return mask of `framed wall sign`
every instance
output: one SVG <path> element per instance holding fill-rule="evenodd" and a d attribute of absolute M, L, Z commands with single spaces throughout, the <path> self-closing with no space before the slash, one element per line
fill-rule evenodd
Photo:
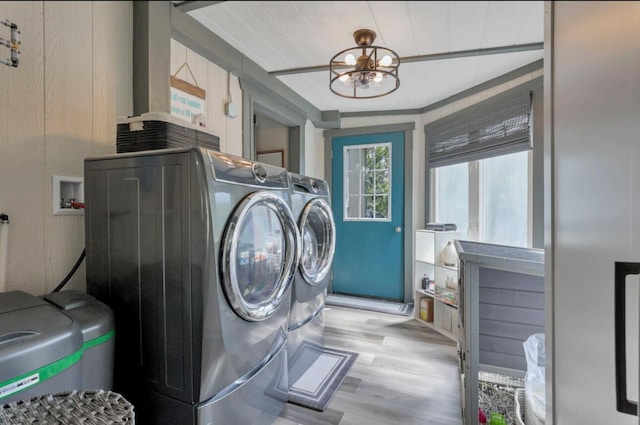
<path fill-rule="evenodd" d="M 171 115 L 178 117 L 190 122 L 203 126 L 205 125 L 206 109 L 205 111 L 206 101 L 206 91 L 198 86 L 194 76 L 186 61 L 175 74 L 171 76 L 171 85 L 170 89 L 171 97 Z M 175 77 L 185 66 L 191 75 L 196 85 L 194 85 L 184 80 Z"/>

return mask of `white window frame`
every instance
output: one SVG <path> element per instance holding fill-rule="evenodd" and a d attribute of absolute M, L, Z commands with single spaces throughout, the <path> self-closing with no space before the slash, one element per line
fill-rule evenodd
<path fill-rule="evenodd" d="M 482 203 L 482 189 L 483 185 L 481 183 L 483 178 L 481 161 L 476 160 L 467 163 L 469 168 L 468 176 L 469 180 L 468 187 L 469 198 L 468 203 L 469 210 L 467 239 L 474 241 L 485 241 L 484 228 L 484 217 L 482 217 L 484 209 Z M 527 247 L 531 249 L 533 242 L 533 151 L 528 151 L 527 156 L 527 240 Z M 440 196 L 438 189 L 439 168 L 431 169 L 431 200 L 430 205 L 431 205 L 429 217 L 436 222 L 440 221 L 437 216 L 438 206 Z"/>
<path fill-rule="evenodd" d="M 376 222 L 392 222 L 392 185 L 393 181 L 392 176 L 392 162 L 393 154 L 391 142 L 380 142 L 382 143 L 377 143 L 357 145 L 347 145 L 343 147 L 343 198 L 343 221 L 349 221 L 353 222 L 357 221 Z M 384 218 L 349 217 L 348 211 L 350 194 L 348 187 L 349 182 L 348 177 L 347 163 L 346 159 L 348 158 L 347 153 L 348 149 L 358 149 L 375 148 L 378 147 L 388 147 L 389 157 L 389 165 L 388 169 L 389 175 L 388 213 L 388 217 Z M 359 181 L 359 196 L 363 196 L 362 191 L 362 178 Z M 373 169 L 369 171 L 382 171 Z"/>

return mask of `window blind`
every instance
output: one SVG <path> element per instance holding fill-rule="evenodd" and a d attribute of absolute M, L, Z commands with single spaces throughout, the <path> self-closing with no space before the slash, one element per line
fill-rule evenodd
<path fill-rule="evenodd" d="M 427 125 L 425 129 L 425 135 L 428 146 L 428 165 L 432 168 L 477 160 L 531 149 L 530 127 L 531 91 L 526 91 L 518 94 L 482 102 Z"/>

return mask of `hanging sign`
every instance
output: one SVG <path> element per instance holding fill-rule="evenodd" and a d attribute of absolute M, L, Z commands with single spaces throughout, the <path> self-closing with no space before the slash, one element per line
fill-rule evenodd
<path fill-rule="evenodd" d="M 171 98 L 171 115 L 178 117 L 186 121 L 197 124 L 201 126 L 205 126 L 206 106 L 206 91 L 199 87 L 186 61 L 178 70 L 175 75 L 171 76 L 171 88 L 170 92 Z M 196 85 L 194 85 L 184 80 L 177 78 L 176 75 L 186 66 Z"/>

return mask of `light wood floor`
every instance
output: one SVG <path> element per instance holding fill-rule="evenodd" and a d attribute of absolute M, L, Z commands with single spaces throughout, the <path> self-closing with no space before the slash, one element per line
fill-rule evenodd
<path fill-rule="evenodd" d="M 324 412 L 319 412 L 288 403 L 275 425 L 462 425 L 459 376 L 457 362 L 457 351 L 455 342 L 407 317 L 331 306 L 326 309 L 326 345 L 334 348 L 357 352 L 359 356 L 339 389 Z"/>

